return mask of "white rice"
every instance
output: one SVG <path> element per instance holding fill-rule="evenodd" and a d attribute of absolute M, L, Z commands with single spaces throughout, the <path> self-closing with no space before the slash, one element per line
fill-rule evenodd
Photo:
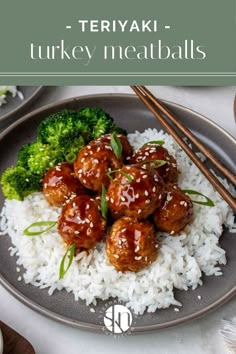
<path fill-rule="evenodd" d="M 0 86 L 0 107 L 4 104 L 8 103 L 7 102 L 7 94 L 9 93 L 13 96 L 11 97 L 15 97 L 18 96 L 22 101 L 24 98 L 22 92 L 17 89 L 17 86 Z"/>
<path fill-rule="evenodd" d="M 142 133 L 136 132 L 128 136 L 131 143 L 136 149 L 151 140 L 165 140 L 165 147 L 176 157 L 180 173 L 179 186 L 184 189 L 194 189 L 206 195 L 214 201 L 215 207 L 206 207 L 194 204 L 194 221 L 179 236 L 173 237 L 167 234 L 157 233 L 160 244 L 160 253 L 158 259 L 147 268 L 137 273 L 128 272 L 124 273 L 117 272 L 107 259 L 105 253 L 105 243 L 97 244 L 96 248 L 87 255 L 83 252 L 76 256 L 70 269 L 64 278 L 59 281 L 58 276 L 59 265 L 65 249 L 56 227 L 44 235 L 35 237 L 25 237 L 22 233 L 27 226 L 36 221 L 56 220 L 61 209 L 49 207 L 42 193 L 36 193 L 28 197 L 22 202 L 14 200 L 7 200 L 1 213 L 0 226 L 4 234 L 9 234 L 13 245 L 9 250 L 11 255 L 17 257 L 17 268 L 23 265 L 22 276 L 24 281 L 40 288 L 47 288 L 50 296 L 54 291 L 64 289 L 74 294 L 75 300 L 81 299 L 85 300 L 87 305 L 91 304 L 96 305 L 96 300 L 117 297 L 122 300 L 137 314 L 141 314 L 146 310 L 153 313 L 157 308 L 166 308 L 171 305 L 182 306 L 174 297 L 174 288 L 186 290 L 190 288 L 194 289 L 202 283 L 202 274 L 219 276 L 223 274 L 219 266 L 227 263 L 225 252 L 220 246 L 218 242 L 223 230 L 223 224 L 233 232 L 236 232 L 233 212 L 222 198 L 218 194 L 198 169 L 178 146 L 171 137 L 162 131 L 158 132 L 154 129 L 148 129 Z M 232 189 L 225 180 L 226 188 Z M 20 277 L 17 271 L 16 278 Z"/>

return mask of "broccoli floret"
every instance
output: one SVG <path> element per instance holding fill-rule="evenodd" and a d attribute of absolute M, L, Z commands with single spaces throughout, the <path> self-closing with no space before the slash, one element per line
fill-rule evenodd
<path fill-rule="evenodd" d="M 62 111 L 51 115 L 47 118 L 39 125 L 38 130 L 38 136 L 41 141 L 46 144 L 47 143 L 56 146 L 58 145 L 58 141 L 60 137 L 74 130 L 74 120 L 78 117 L 78 113 L 73 111 L 64 110 Z"/>
<path fill-rule="evenodd" d="M 3 193 L 6 198 L 11 199 L 23 200 L 27 196 L 32 193 L 41 190 L 41 185 L 39 177 L 32 174 L 28 171 L 22 167 L 18 166 L 14 167 L 9 167 L 3 174 L 0 182 L 2 186 Z"/>
<path fill-rule="evenodd" d="M 62 153 L 58 147 L 58 149 L 53 147 L 48 144 L 44 144 L 40 141 L 38 139 L 37 141 L 31 144 L 30 145 L 28 149 L 28 168 L 30 172 L 39 176 L 42 178 L 44 176 L 48 169 L 52 167 L 58 163 L 64 161 L 64 158 Z"/>
<path fill-rule="evenodd" d="M 17 166 L 19 166 L 23 167 L 27 169 L 28 167 L 28 163 L 29 155 L 30 157 L 29 151 L 31 144 L 24 144 L 20 149 L 18 153 L 17 164 Z"/>
<path fill-rule="evenodd" d="M 92 132 L 92 139 L 98 138 L 102 135 L 109 133 L 115 132 L 127 135 L 125 130 L 118 127 L 114 122 L 112 117 L 101 109 L 97 108 L 82 108 L 79 112 L 80 117 L 89 125 Z"/>
<path fill-rule="evenodd" d="M 80 149 L 85 145 L 85 140 L 81 134 L 76 131 L 67 134 L 63 136 L 59 139 L 59 146 L 63 147 L 62 150 L 64 158 L 67 162 L 72 163 L 74 162 Z"/>

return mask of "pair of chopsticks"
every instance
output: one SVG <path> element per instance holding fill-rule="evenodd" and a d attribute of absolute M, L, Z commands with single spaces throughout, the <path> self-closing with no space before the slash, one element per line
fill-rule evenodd
<path fill-rule="evenodd" d="M 171 125 L 167 119 L 168 118 L 183 135 L 188 138 L 190 142 L 194 144 L 200 152 L 204 154 L 219 171 L 236 187 L 236 175 L 234 174 L 216 158 L 210 150 L 203 145 L 197 137 L 193 135 L 191 131 L 180 122 L 177 117 L 167 109 L 165 105 L 158 99 L 144 86 L 130 86 L 133 90 L 141 100 L 154 115 L 161 124 L 165 129 L 175 140 L 182 148 L 190 158 L 196 165 L 209 181 L 215 189 L 222 197 L 228 204 L 233 210 L 236 214 L 236 200 L 223 185 L 217 178 L 207 167 L 178 134 L 174 128 Z"/>

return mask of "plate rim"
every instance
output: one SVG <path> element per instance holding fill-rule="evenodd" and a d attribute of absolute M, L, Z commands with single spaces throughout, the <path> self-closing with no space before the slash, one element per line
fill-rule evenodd
<path fill-rule="evenodd" d="M 103 325 L 93 324 L 83 321 L 72 319 L 45 308 L 34 301 L 25 296 L 0 274 L 0 284 L 18 300 L 38 313 L 64 324 L 66 324 L 77 328 L 94 332 L 103 333 Z M 236 295 L 236 285 L 223 296 L 211 304 L 204 308 L 184 317 L 166 322 L 143 326 L 137 326 L 131 334 L 138 334 L 151 332 L 180 325 L 196 319 L 200 318 L 226 303 Z M 107 97 L 109 99 L 110 97 L 134 99 L 138 101 L 140 100 L 135 94 L 104 93 L 102 94 L 96 94 L 77 96 L 54 102 L 43 106 L 37 109 L 32 111 L 13 123 L 0 134 L 0 140 L 1 140 L 18 126 L 29 119 L 33 116 L 51 108 L 55 108 L 56 106 L 66 104 L 70 102 L 86 99 L 103 98 Z M 236 139 L 222 127 L 208 118 L 196 111 L 177 103 L 166 100 L 161 100 L 165 103 L 172 107 L 180 108 L 186 112 L 193 113 L 199 117 L 202 121 L 206 122 L 222 132 L 236 146 Z"/>

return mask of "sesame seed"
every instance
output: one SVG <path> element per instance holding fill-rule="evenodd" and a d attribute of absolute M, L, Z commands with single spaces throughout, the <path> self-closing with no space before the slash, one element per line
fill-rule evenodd
<path fill-rule="evenodd" d="M 139 248 L 138 244 L 134 250 L 135 254 L 136 253 L 140 250 L 140 246 Z"/>
<path fill-rule="evenodd" d="M 150 199 L 147 199 L 145 202 L 145 204 L 149 204 L 151 202 Z"/>
<path fill-rule="evenodd" d="M 138 213 L 139 215 L 142 211 L 140 208 L 138 211 Z"/>
<path fill-rule="evenodd" d="M 90 228 L 93 228 L 94 224 L 93 226 L 93 222 L 90 222 Z"/>
<path fill-rule="evenodd" d="M 93 160 L 95 164 L 98 164 L 99 162 L 99 160 L 97 159 L 95 159 Z"/>
<path fill-rule="evenodd" d="M 135 196 L 136 200 L 137 198 L 138 200 L 139 196 L 138 192 Z"/>
<path fill-rule="evenodd" d="M 44 186 L 44 188 L 47 188 L 47 183 L 45 183 Z"/>
<path fill-rule="evenodd" d="M 83 183 L 86 184 L 86 180 L 84 179 L 83 178 Z"/>
<path fill-rule="evenodd" d="M 119 257 L 119 255 L 115 254 L 114 253 L 114 257 L 118 259 Z"/>
<path fill-rule="evenodd" d="M 85 158 L 83 158 L 82 157 L 81 162 L 84 162 L 85 160 Z"/>
<path fill-rule="evenodd" d="M 127 157 L 126 160 L 130 160 L 131 158 L 132 157 Z"/>
<path fill-rule="evenodd" d="M 160 200 L 162 198 L 162 194 L 160 194 L 158 199 Z"/>
<path fill-rule="evenodd" d="M 110 198 L 111 203 L 114 203 L 114 199 L 112 198 Z"/>
<path fill-rule="evenodd" d="M 91 207 L 89 206 L 91 205 L 87 204 L 85 209 L 87 210 Z"/>
<path fill-rule="evenodd" d="M 22 277 L 20 276 L 16 279 L 19 281 L 23 280 L 22 279 Z"/>
<path fill-rule="evenodd" d="M 153 192 L 156 192 L 156 188 L 155 185 L 152 189 Z"/>
<path fill-rule="evenodd" d="M 89 145 L 86 146 L 88 147 L 86 148 L 91 149 L 91 146 Z"/>
<path fill-rule="evenodd" d="M 170 233 L 172 235 L 176 232 L 172 230 Z"/>
<path fill-rule="evenodd" d="M 121 196 L 121 200 L 124 201 L 126 200 L 125 197 Z"/>
<path fill-rule="evenodd" d="M 144 193 L 146 197 L 147 196 L 149 195 L 149 194 L 147 190 L 146 189 Z"/>
<path fill-rule="evenodd" d="M 185 201 L 180 201 L 180 205 L 184 205 L 185 203 Z"/>
<path fill-rule="evenodd" d="M 90 312 L 95 313 L 95 309 L 94 308 L 90 308 Z"/>
<path fill-rule="evenodd" d="M 19 273 L 20 272 L 20 268 L 18 267 L 16 267 L 16 271 Z"/>
<path fill-rule="evenodd" d="M 142 259 L 142 256 L 135 256 L 134 259 L 138 261 Z"/>
<path fill-rule="evenodd" d="M 149 175 L 143 175 L 143 179 L 146 179 L 148 176 Z"/>
<path fill-rule="evenodd" d="M 147 262 L 148 261 L 148 257 L 146 256 L 145 258 L 145 262 Z"/>
<path fill-rule="evenodd" d="M 139 178 L 135 181 L 138 183 L 140 183 L 141 179 Z"/>
<path fill-rule="evenodd" d="M 174 308 L 175 313 L 176 312 L 177 312 L 181 311 L 177 308 Z"/>
<path fill-rule="evenodd" d="M 126 228 L 123 228 L 121 231 L 121 232 L 125 232 L 126 230 Z"/>
<path fill-rule="evenodd" d="M 76 236 L 77 235 L 80 233 L 77 229 L 75 232 Z"/>
<path fill-rule="evenodd" d="M 203 298 L 199 295 L 198 294 L 198 299 L 201 300 Z"/>

